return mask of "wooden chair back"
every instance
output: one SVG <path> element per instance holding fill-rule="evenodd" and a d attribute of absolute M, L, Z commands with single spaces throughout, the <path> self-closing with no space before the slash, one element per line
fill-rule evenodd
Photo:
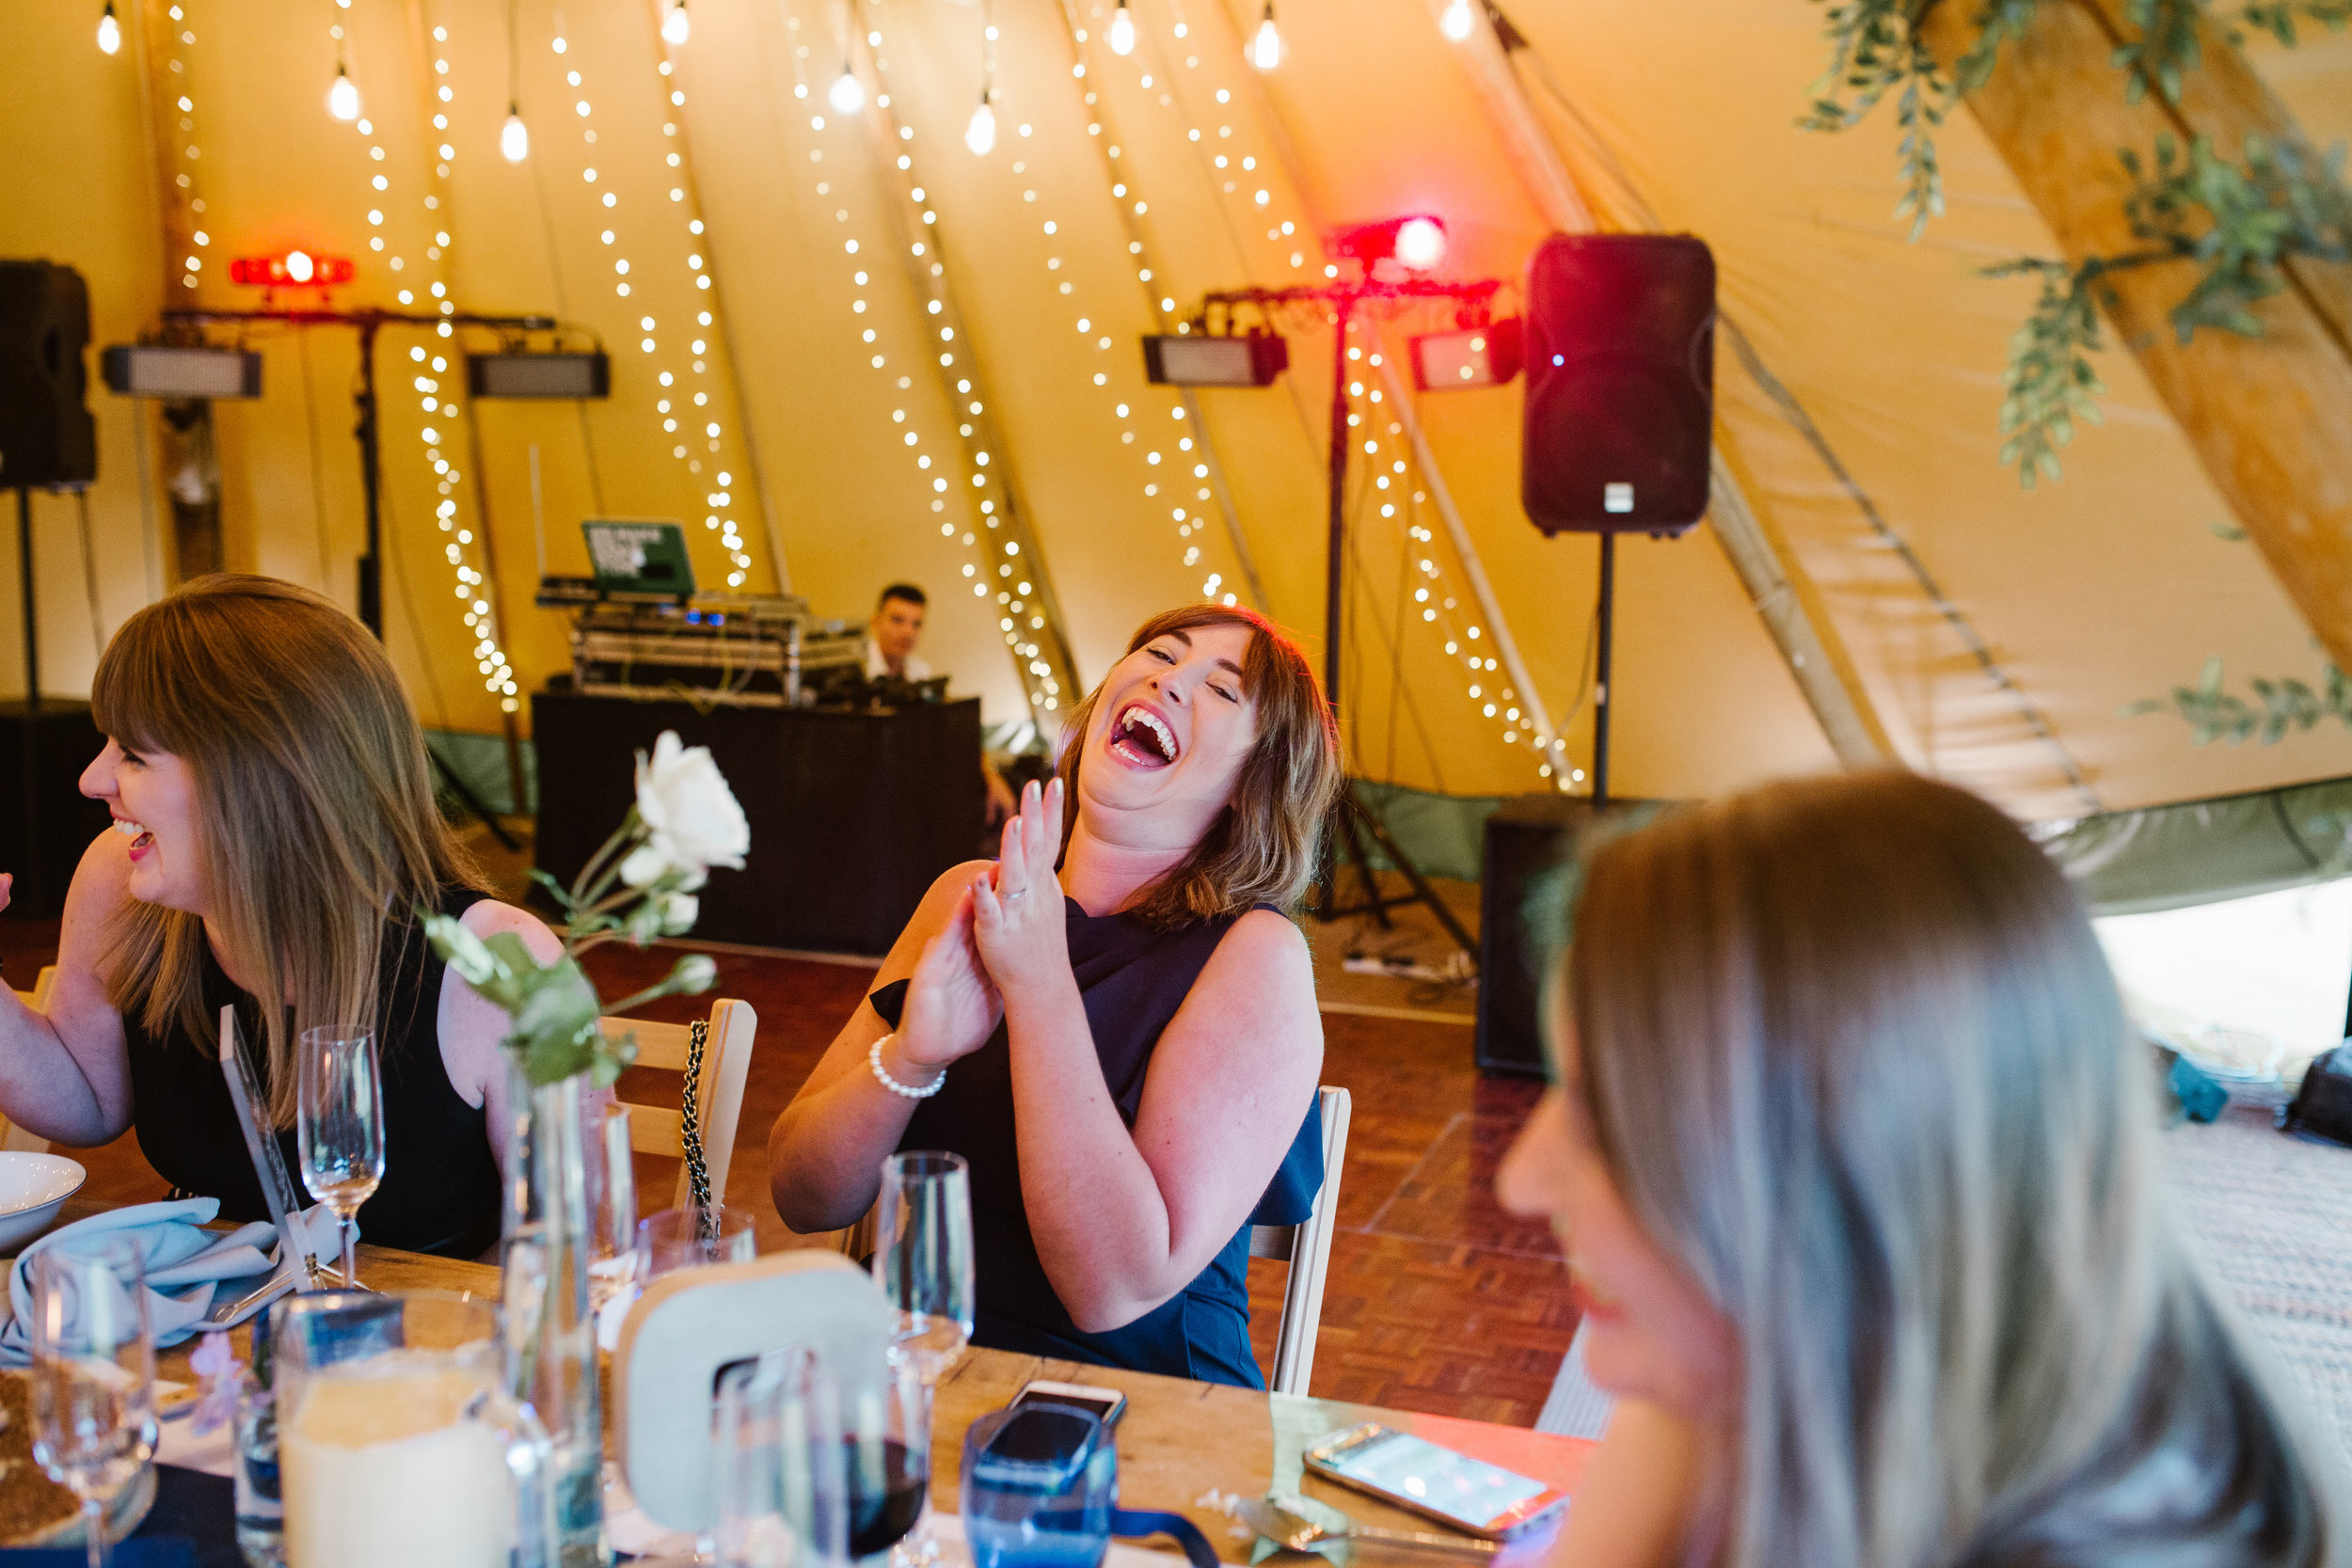
<path fill-rule="evenodd" d="M 700 1137 L 713 1199 L 723 1202 L 756 1026 L 755 1008 L 740 1000 L 721 999 L 711 1008 L 699 1084 Z M 632 1146 L 634 1150 L 681 1161 L 672 1206 L 682 1206 L 690 1201 L 681 1108 L 625 1101 L 628 1105 Z M 636 1066 L 683 1074 L 688 1067 L 691 1026 L 608 1017 L 601 1023 L 608 1039 L 633 1033 L 637 1042 Z"/>
<path fill-rule="evenodd" d="M 1326 1085 L 1319 1090 L 1325 1178 L 1307 1219 L 1295 1226 L 1261 1226 L 1251 1228 L 1249 1257 L 1281 1260 L 1290 1266 L 1278 1328 L 1269 1385 L 1274 1393 L 1307 1395 L 1311 1379 L 1352 1108 L 1352 1099 L 1347 1089 Z"/>

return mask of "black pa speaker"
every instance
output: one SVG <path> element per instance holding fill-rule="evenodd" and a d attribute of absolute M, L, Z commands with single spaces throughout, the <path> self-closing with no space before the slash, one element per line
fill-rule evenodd
<path fill-rule="evenodd" d="M 87 375 L 85 351 L 89 341 L 88 297 L 84 280 L 72 268 L 42 261 L 0 261 L 0 490 L 87 483 L 96 477 L 95 423 L 86 405 Z"/>
<path fill-rule="evenodd" d="M 70 883 L 83 851 L 111 825 L 108 805 L 80 794 L 79 777 L 105 746 L 87 704 L 50 698 L 34 707 L 22 702 L 0 703 L 0 870 L 15 877 L 7 915 L 51 919 L 61 914 Z M 31 976 L 21 976 L 17 982 L 29 989 Z"/>
<path fill-rule="evenodd" d="M 1544 793 L 1507 800 L 1485 823 L 1481 888 L 1481 924 L 1474 1058 L 1480 1069 L 1540 1077 L 1548 1072 L 1542 1039 L 1541 996 L 1549 966 L 1555 961 L 1567 926 L 1568 905 L 1574 885 L 1574 853 L 1579 832 L 1593 817 L 1588 799 Z"/>
<path fill-rule="evenodd" d="M 1525 391 L 1522 464 L 1522 502 L 1532 521 L 1548 535 L 1563 531 L 1677 533 L 1696 524 L 1706 513 L 1709 491 L 1716 271 L 1707 245 L 1691 236 L 1553 234 L 1540 245 L 1530 264 L 1525 302 Z"/>

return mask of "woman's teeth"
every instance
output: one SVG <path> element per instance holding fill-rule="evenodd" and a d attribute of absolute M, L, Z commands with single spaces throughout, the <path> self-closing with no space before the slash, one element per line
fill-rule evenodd
<path fill-rule="evenodd" d="M 1149 711 L 1140 707 L 1129 707 L 1120 717 L 1120 738 L 1127 738 L 1137 729 L 1147 730 L 1156 742 L 1158 760 L 1171 763 L 1179 752 L 1172 732 L 1166 723 Z"/>
<path fill-rule="evenodd" d="M 142 825 L 135 821 L 119 817 L 112 820 L 112 825 L 115 831 L 128 838 L 136 839 L 147 834 L 149 831 Z"/>

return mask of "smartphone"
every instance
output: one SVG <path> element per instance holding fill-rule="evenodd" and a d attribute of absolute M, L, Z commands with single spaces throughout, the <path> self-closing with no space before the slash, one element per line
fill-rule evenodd
<path fill-rule="evenodd" d="M 1125 1411 L 1128 1400 L 1123 1392 L 1109 1387 L 1048 1381 L 1032 1381 L 1023 1386 L 1012 1405 L 1046 1402 L 1078 1406 L 1096 1416 L 1106 1430 L 1115 1429 Z"/>
<path fill-rule="evenodd" d="M 1477 1536 L 1497 1541 L 1548 1519 L 1567 1504 L 1567 1496 L 1557 1488 L 1436 1445 L 1423 1438 L 1371 1422 L 1329 1435 L 1308 1450 L 1304 1464 L 1314 1472 Z"/>

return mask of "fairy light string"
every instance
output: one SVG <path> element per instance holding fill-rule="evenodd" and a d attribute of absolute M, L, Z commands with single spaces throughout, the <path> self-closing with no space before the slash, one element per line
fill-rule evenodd
<path fill-rule="evenodd" d="M 639 281 L 620 231 L 620 197 L 599 165 L 598 133 L 580 62 L 570 55 L 569 38 L 559 30 L 550 40 L 551 52 L 560 57 L 581 142 L 580 175 L 603 218 L 597 240 L 611 260 L 613 297 L 629 301 L 638 349 L 657 365 L 654 412 L 674 461 L 681 463 L 702 494 L 705 531 L 717 533 L 728 564 L 726 583 L 736 590 L 746 584 L 753 563 L 738 523 L 726 424 L 713 402 L 714 300 L 706 297 L 689 322 L 665 333 L 658 316 L 631 299 Z M 702 250 L 703 220 L 690 214 L 685 219 L 689 246 L 685 263 L 698 293 L 707 294 L 711 287 L 708 262 Z M 683 153 L 675 146 L 686 96 L 681 87 L 669 86 L 663 135 L 673 145 L 664 161 L 674 175 L 683 167 Z M 683 209 L 687 195 L 682 182 L 670 185 L 671 203 Z M 675 79 L 672 62 L 665 57 L 656 64 L 666 84 Z"/>
<path fill-rule="evenodd" d="M 731 325 L 723 306 L 723 290 L 716 284 L 715 261 L 691 156 L 683 87 L 675 68 L 685 38 L 666 24 L 656 29 L 663 56 L 658 63 L 671 110 L 663 133 L 673 143 L 664 159 L 674 181 L 667 193 L 672 206 L 679 208 L 688 231 L 687 264 L 696 290 L 707 295 L 696 318 L 723 354 L 726 378 L 737 420 L 743 422 L 742 462 L 757 493 L 779 592 L 790 593 L 789 565 L 774 507 L 748 426 L 747 407 Z M 733 499 L 728 474 L 706 499 L 713 513 L 723 515 Z M 707 433 L 707 451 L 715 454 L 723 450 L 719 436 Z M 738 573 L 747 569 L 748 558 L 736 548 Z M 697 347 L 696 375 L 703 374 L 701 350 Z M 699 474 L 697 460 L 689 459 L 689 473 Z M 683 16 L 683 8 L 663 17 Z M 731 574 L 731 585 L 741 579 Z"/>
<path fill-rule="evenodd" d="M 1193 569 L 1200 563 L 1208 520 L 1199 503 L 1214 503 L 1222 521 L 1235 566 L 1252 605 L 1263 610 L 1269 603 L 1212 437 L 1193 389 L 1184 387 L 1162 405 L 1179 425 L 1176 458 L 1168 476 L 1168 499 L 1161 499 L 1161 476 L 1147 472 L 1142 494 L 1156 506 L 1167 505 L 1177 533 L 1183 566 Z M 1084 92 L 1089 137 L 1103 152 L 1104 179 L 1156 332 L 1182 330 L 1173 318 L 1175 304 L 1142 222 L 1150 203 L 1130 192 L 1120 166 L 1121 146 L 1113 118 L 1092 84 Z M 1081 24 L 1073 0 L 1063 0 L 1061 9 L 1072 46 L 1073 76 L 1085 82 L 1091 67 L 1089 31 Z M 1123 445 L 1134 446 L 1138 436 L 1129 403 L 1113 399 L 1113 411 Z M 1218 599 L 1223 579 L 1213 572 L 1202 586 L 1203 598 Z M 1060 294 L 1072 294 L 1073 284 L 1066 278 L 1057 282 Z M 1156 468 L 1160 452 L 1147 447 L 1147 463 Z M 1057 233 L 1057 223 L 1049 217 L 1042 226 L 1048 237 Z M 1098 371 L 1091 379 L 1097 388 L 1104 387 L 1107 375 Z M 1048 256 L 1048 272 L 1060 270 L 1061 258 Z M 1222 603 L 1234 604 L 1238 594 L 1223 590 Z M 1188 467 L 1192 483 L 1187 487 L 1181 472 Z"/>
<path fill-rule="evenodd" d="M 471 656 L 485 689 L 510 716 L 519 708 L 517 676 L 504 650 L 500 606 L 486 546 L 477 533 L 478 521 L 460 516 L 459 487 L 465 477 L 453 453 L 471 465 L 473 454 L 463 426 L 463 411 L 452 388 L 463 371 L 453 325 L 446 319 L 435 325 L 430 343 L 411 345 L 403 371 L 418 404 L 420 448 L 438 498 L 435 514 L 463 624 L 473 639 Z M 455 149 L 450 138 L 448 111 L 454 94 L 448 83 L 447 28 L 435 27 L 430 48 L 419 50 L 433 67 L 425 77 L 431 126 L 429 175 L 420 181 L 424 227 L 430 236 L 414 269 L 404 247 L 389 238 L 392 184 L 386 139 L 370 118 L 355 117 L 354 126 L 367 150 L 366 223 L 369 253 L 381 259 L 395 282 L 399 305 L 431 310 L 446 318 L 456 310 L 447 280 L 446 253 L 452 242 L 445 191 Z M 346 24 L 350 0 L 339 0 L 330 36 L 336 46 L 339 71 L 350 69 Z"/>
<path fill-rule="evenodd" d="M 914 162 L 915 133 L 893 112 L 882 33 L 871 19 L 858 39 L 877 89 L 868 93 L 864 112 L 877 166 L 895 181 L 889 214 L 910 282 L 932 333 L 936 374 L 958 415 L 969 479 L 968 501 L 977 500 L 982 527 L 973 531 L 980 559 L 966 564 L 977 597 L 995 596 L 1000 621 L 1033 713 L 1052 729 L 1062 707 L 1083 692 L 1038 538 L 1031 529 L 977 355 L 973 351 L 938 238 L 938 214 Z M 1113 340 L 1086 319 L 1079 330 L 1092 333 L 1097 353 L 1109 353 Z M 945 476 L 932 478 L 935 499 L 944 499 L 950 487 Z"/>
<path fill-rule="evenodd" d="M 211 237 L 207 228 L 207 204 L 198 182 L 202 152 L 198 137 L 193 76 L 188 56 L 198 39 L 184 0 L 155 11 L 151 8 L 150 40 L 163 46 L 152 53 L 161 58 L 164 70 L 149 89 L 156 105 L 158 128 L 169 127 L 168 135 L 159 135 L 156 150 L 163 170 L 167 198 L 163 205 L 167 274 L 193 297 L 199 285 Z"/>

